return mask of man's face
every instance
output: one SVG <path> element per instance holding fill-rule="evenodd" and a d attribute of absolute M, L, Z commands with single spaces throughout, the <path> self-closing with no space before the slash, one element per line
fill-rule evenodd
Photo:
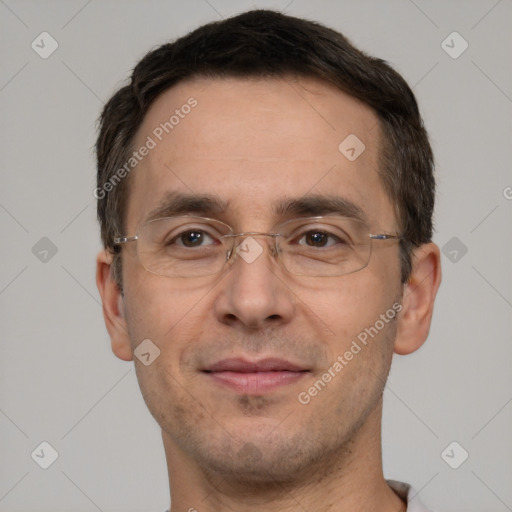
<path fill-rule="evenodd" d="M 138 262 L 133 245 L 123 250 L 124 314 L 132 351 L 147 338 L 161 350 L 158 358 L 147 367 L 136 360 L 137 375 L 145 401 L 163 431 L 165 441 L 209 469 L 248 478 L 290 479 L 329 454 L 346 449 L 361 426 L 378 420 L 383 387 L 392 356 L 396 321 L 378 322 L 401 297 L 398 245 L 394 242 L 375 242 L 369 265 L 361 271 L 337 277 L 307 277 L 288 274 L 268 250 L 270 239 L 255 237 L 265 251 L 251 264 L 240 257 L 222 274 L 197 278 L 169 278 L 150 273 Z M 133 171 L 126 221 L 126 235 L 133 235 L 170 193 L 213 196 L 228 205 L 222 212 L 188 212 L 228 223 L 236 232 L 273 232 L 277 223 L 297 215 L 275 216 L 273 207 L 285 201 L 317 196 L 339 197 L 356 205 L 368 220 L 368 233 L 396 233 L 398 224 L 377 172 L 381 134 L 376 117 L 369 108 L 337 90 L 316 81 L 224 79 L 212 81 L 196 80 L 183 83 L 162 94 L 150 109 L 136 137 L 134 148 L 140 148 L 150 135 L 157 144 Z M 281 385 L 268 385 L 268 375 L 239 376 L 240 365 L 262 362 L 277 372 L 279 364 L 286 368 L 278 374 Z M 355 134 L 366 146 L 362 154 L 352 162 L 337 148 L 349 134 Z M 179 109 L 179 122 L 158 140 L 154 131 Z M 377 323 L 380 328 L 362 344 L 357 335 Z M 329 382 L 308 392 L 331 367 Z M 191 109 L 180 109 L 192 96 L 198 103 Z M 333 367 L 341 355 L 344 364 Z M 353 358 L 343 356 L 352 348 Z M 231 365 L 231 377 L 225 371 Z"/>

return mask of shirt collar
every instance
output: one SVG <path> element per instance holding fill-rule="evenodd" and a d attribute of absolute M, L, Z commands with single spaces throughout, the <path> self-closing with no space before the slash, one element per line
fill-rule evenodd
<path fill-rule="evenodd" d="M 387 480 L 388 484 L 397 495 L 402 499 L 407 502 L 407 512 L 430 512 L 421 502 L 419 498 L 418 493 L 408 484 L 401 482 L 393 480 Z"/>
<path fill-rule="evenodd" d="M 432 512 L 425 508 L 419 499 L 418 494 L 410 485 L 405 483 L 393 480 L 387 480 L 388 484 L 397 495 L 403 500 L 407 502 L 407 512 Z M 165 512 L 169 512 L 167 509 Z"/>

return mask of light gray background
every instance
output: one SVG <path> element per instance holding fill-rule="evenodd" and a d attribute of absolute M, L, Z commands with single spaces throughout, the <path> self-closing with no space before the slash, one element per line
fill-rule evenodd
<path fill-rule="evenodd" d="M 436 152 L 438 185 L 435 241 L 442 247 L 455 236 L 468 248 L 467 255 L 458 250 L 456 262 L 443 255 L 444 279 L 439 293 L 430 338 L 420 351 L 408 357 L 396 357 L 386 391 L 383 435 L 385 476 L 413 483 L 423 502 L 439 511 L 512 511 L 512 347 L 511 226 L 512 200 L 511 147 L 512 75 L 512 4 L 510 0 L 450 1 L 395 0 L 333 1 L 239 1 L 229 0 L 155 1 L 28 1 L 0 0 L 1 65 L 0 69 L 1 155 L 0 223 L 2 228 L 2 263 L 0 271 L 0 293 L 2 350 L 0 360 L 0 511 L 162 511 L 168 503 L 167 475 L 160 433 L 140 395 L 132 363 L 123 362 L 112 356 L 94 280 L 95 254 L 100 249 L 93 194 L 95 121 L 103 104 L 128 75 L 136 62 L 151 48 L 205 23 L 254 7 L 270 7 L 326 23 L 348 35 L 359 47 L 392 63 L 414 87 Z M 45 440 L 60 454 L 54 464 L 44 471 L 31 459 L 31 452 Z M 42 59 L 30 46 L 42 31 L 48 31 L 60 46 L 48 59 Z M 470 454 L 458 469 L 450 468 L 440 454 L 454 440 Z M 455 30 L 469 43 L 469 48 L 455 60 L 440 45 Z M 31 250 L 42 237 L 48 237 L 59 250 L 44 263 Z M 451 460 L 461 456 L 455 449 Z"/>

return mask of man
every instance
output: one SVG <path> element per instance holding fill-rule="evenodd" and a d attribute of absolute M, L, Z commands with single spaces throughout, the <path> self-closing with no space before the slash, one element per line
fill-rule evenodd
<path fill-rule="evenodd" d="M 172 512 L 183 511 L 425 511 L 410 487 L 383 479 L 380 438 L 383 391 L 393 355 L 415 352 L 427 338 L 441 273 L 439 248 L 431 242 L 434 198 L 433 157 L 413 94 L 403 79 L 385 63 L 357 51 L 342 35 L 320 25 L 269 11 L 252 11 L 224 21 L 203 26 L 183 38 L 152 51 L 135 67 L 130 83 L 115 93 L 103 110 L 98 141 L 98 211 L 104 247 L 97 260 L 97 281 L 115 356 L 134 361 L 141 390 L 149 410 L 161 427 L 169 474 Z"/>

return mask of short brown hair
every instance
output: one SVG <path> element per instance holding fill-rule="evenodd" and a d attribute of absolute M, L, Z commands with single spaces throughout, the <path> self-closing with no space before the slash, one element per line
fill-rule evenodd
<path fill-rule="evenodd" d="M 378 117 L 384 138 L 379 170 L 384 187 L 394 206 L 399 229 L 403 236 L 400 242 L 401 266 L 401 279 L 404 284 L 410 276 L 412 249 L 432 240 L 435 187 L 433 155 L 414 94 L 403 78 L 383 60 L 369 56 L 356 48 L 341 34 L 318 23 L 267 10 L 253 10 L 222 21 L 201 26 L 187 35 L 150 51 L 134 68 L 130 82 L 115 93 L 105 106 L 99 121 L 99 134 L 96 145 L 97 159 L 97 191 L 103 191 L 98 197 L 97 210 L 103 246 L 114 255 L 114 277 L 118 285 L 122 284 L 119 248 L 113 242 L 114 237 L 124 233 L 124 222 L 130 179 L 121 179 L 105 194 L 106 187 L 133 152 L 133 139 L 149 108 L 159 95 L 179 82 L 196 77 L 218 78 L 235 77 L 280 77 L 288 75 L 319 79 L 358 99 L 372 108 Z"/>

